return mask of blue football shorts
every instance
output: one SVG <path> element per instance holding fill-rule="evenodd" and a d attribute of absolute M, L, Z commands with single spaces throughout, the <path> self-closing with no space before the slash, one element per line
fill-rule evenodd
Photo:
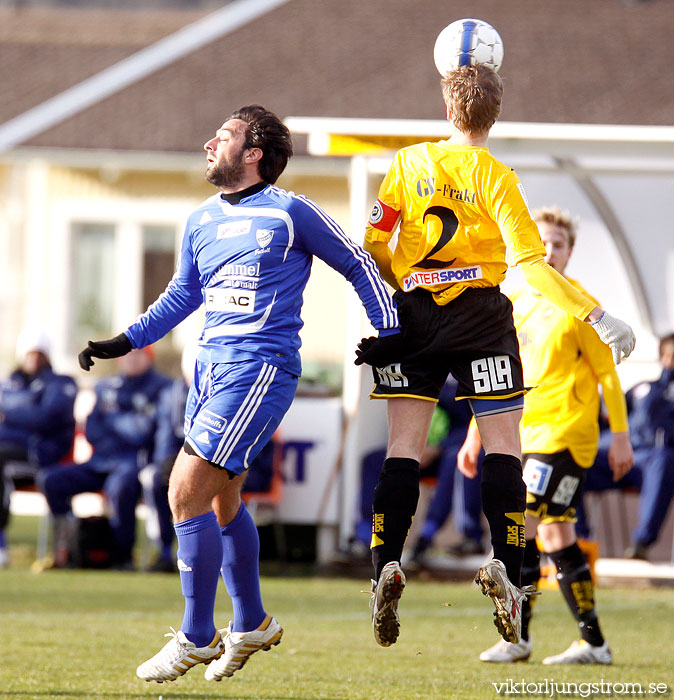
<path fill-rule="evenodd" d="M 291 404 L 295 394 L 298 378 L 262 360 L 252 359 L 229 363 L 210 363 L 197 360 L 194 378 L 188 393 L 185 415 L 185 440 L 198 456 L 236 475 L 244 472 L 262 448 L 271 438 Z"/>

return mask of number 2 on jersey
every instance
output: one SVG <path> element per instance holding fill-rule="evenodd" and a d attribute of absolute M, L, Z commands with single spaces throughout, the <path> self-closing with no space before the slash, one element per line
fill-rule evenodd
<path fill-rule="evenodd" d="M 429 269 L 449 267 L 456 259 L 448 261 L 439 260 L 432 257 L 448 244 L 458 227 L 458 219 L 454 211 L 446 207 L 437 205 L 429 207 L 424 213 L 423 218 L 424 226 L 428 215 L 438 216 L 442 225 L 441 234 L 437 242 L 425 258 L 415 264 L 416 268 Z"/>

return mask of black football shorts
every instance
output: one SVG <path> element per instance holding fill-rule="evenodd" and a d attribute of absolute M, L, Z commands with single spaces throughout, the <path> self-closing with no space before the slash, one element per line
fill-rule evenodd
<path fill-rule="evenodd" d="M 383 368 L 372 368 L 375 385 L 371 398 L 410 397 L 436 401 L 450 371 L 458 383 L 456 398 L 488 399 L 516 397 L 525 393 L 518 342 L 513 320 L 511 301 L 496 287 L 468 289 L 443 307 L 436 304 L 430 291 L 418 288 L 410 292 L 398 291 L 394 294 L 405 344 L 400 361 Z"/>
<path fill-rule="evenodd" d="M 576 463 L 568 450 L 550 454 L 528 453 L 523 455 L 523 478 L 527 487 L 527 499 L 526 512 L 531 515 L 540 519 L 542 523 L 561 522 L 576 522 L 576 507 L 581 497 L 586 477 L 587 470 Z"/>

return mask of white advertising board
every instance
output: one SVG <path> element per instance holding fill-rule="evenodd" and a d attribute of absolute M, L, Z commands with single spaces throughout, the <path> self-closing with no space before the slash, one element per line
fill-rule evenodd
<path fill-rule="evenodd" d="M 279 511 L 280 520 L 284 523 L 334 525 L 338 523 L 338 499 L 340 476 L 336 471 L 342 436 L 342 407 L 340 398 L 296 397 L 279 428 L 284 454 L 283 466 L 284 478 L 283 496 Z"/>

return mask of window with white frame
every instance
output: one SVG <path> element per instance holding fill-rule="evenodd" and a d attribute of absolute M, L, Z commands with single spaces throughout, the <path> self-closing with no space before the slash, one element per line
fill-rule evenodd
<path fill-rule="evenodd" d="M 114 223 L 91 222 L 73 222 L 71 230 L 72 238 L 72 303 L 73 335 L 74 347 L 81 347 L 90 339 L 108 337 L 112 329 L 114 308 L 114 277 L 115 227 Z"/>
<path fill-rule="evenodd" d="M 194 203 L 190 201 L 171 203 L 144 199 L 140 201 L 113 202 L 94 200 L 77 200 L 61 202 L 54 213 L 55 231 L 62 242 L 63 260 L 49 268 L 56 273 L 50 288 L 63 290 L 63 303 L 57 303 L 58 324 L 62 324 L 65 353 L 70 356 L 84 346 L 88 340 L 110 337 L 127 327 L 161 295 L 173 276 L 185 218 Z M 183 344 L 181 332 L 167 334 L 165 349 L 168 354 Z M 159 214 L 156 218 L 147 214 L 155 211 Z"/>

